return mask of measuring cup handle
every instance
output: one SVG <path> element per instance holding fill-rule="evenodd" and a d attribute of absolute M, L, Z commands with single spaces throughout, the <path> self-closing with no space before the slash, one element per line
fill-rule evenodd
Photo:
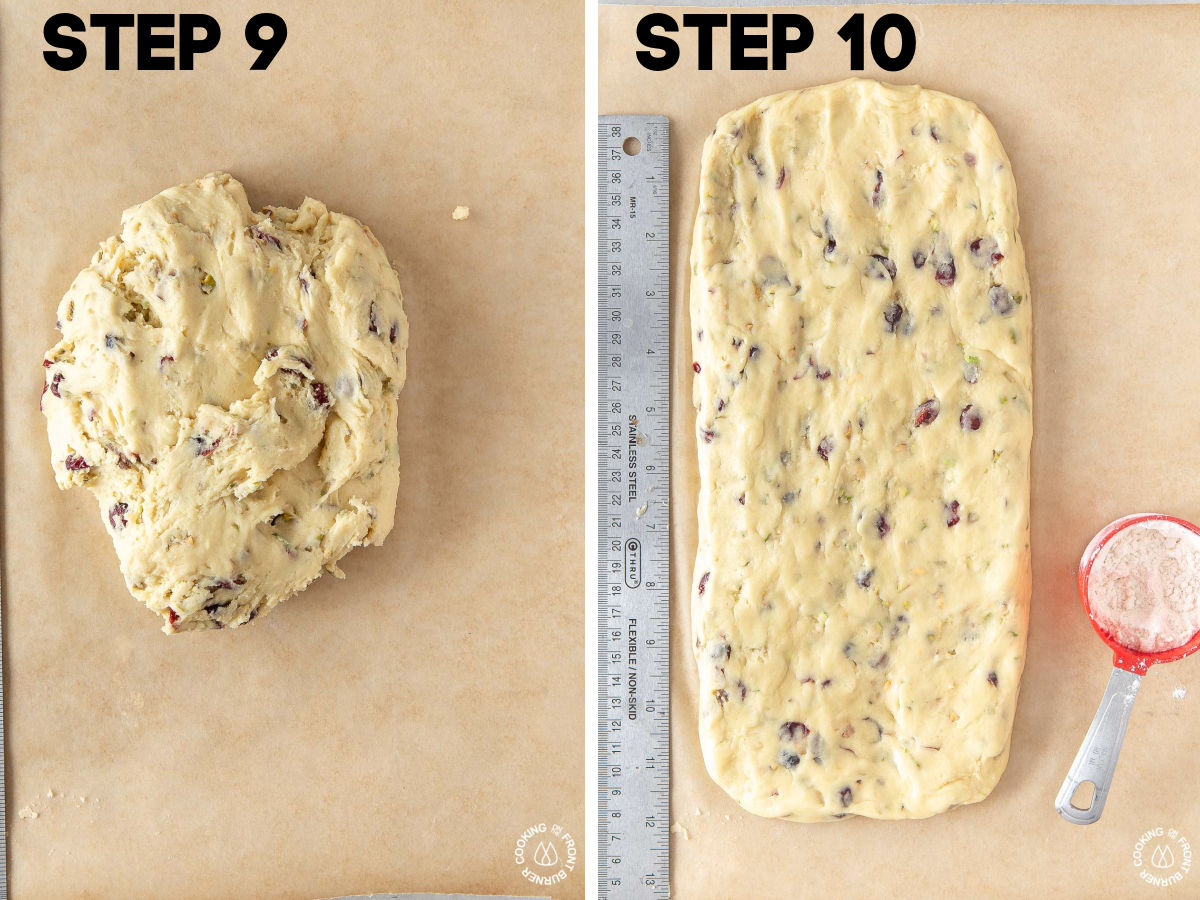
<path fill-rule="evenodd" d="M 1131 710 L 1141 682 L 1141 675 L 1115 667 L 1092 723 L 1056 799 L 1056 808 L 1062 817 L 1073 824 L 1084 825 L 1098 821 L 1102 813 L 1127 727 Z M 1093 783 L 1094 791 L 1090 805 L 1084 810 L 1073 805 L 1072 799 L 1080 785 L 1087 782 Z"/>

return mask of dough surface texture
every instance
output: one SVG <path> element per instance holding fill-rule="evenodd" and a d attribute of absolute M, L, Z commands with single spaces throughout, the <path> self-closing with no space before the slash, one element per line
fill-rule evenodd
<path fill-rule="evenodd" d="M 691 258 L 690 308 L 699 467 L 698 550 L 692 589 L 692 627 L 699 680 L 699 730 L 707 769 L 721 787 L 753 814 L 809 822 L 854 815 L 885 819 L 920 818 L 987 797 L 1005 768 L 1024 657 L 1030 592 L 1029 473 L 1032 421 L 1031 306 L 1011 168 L 992 126 L 974 104 L 936 92 L 857 79 L 764 98 L 721 118 L 705 146 Z"/>
<path fill-rule="evenodd" d="M 124 212 L 120 234 L 106 240 L 66 293 L 57 311 L 61 340 L 46 355 L 42 406 L 47 422 L 53 468 L 59 488 L 85 487 L 95 495 L 130 592 L 163 618 L 166 633 L 240 626 L 306 586 L 325 569 L 341 576 L 336 562 L 356 545 L 381 544 L 393 526 L 398 485 L 397 396 L 404 383 L 408 330 L 398 279 L 379 242 L 360 222 L 309 198 L 296 210 L 278 207 L 252 212 L 241 184 L 228 174 L 216 173 L 168 190 Z"/>

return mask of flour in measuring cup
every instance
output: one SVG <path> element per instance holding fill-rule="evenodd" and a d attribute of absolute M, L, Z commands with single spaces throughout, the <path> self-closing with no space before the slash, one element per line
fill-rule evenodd
<path fill-rule="evenodd" d="M 1175 522 L 1152 520 L 1125 527 L 1105 544 L 1092 566 L 1088 580 L 1089 603 L 1095 621 L 1125 647 L 1142 652 L 1159 652 L 1175 648 L 1187 642 L 1200 628 L 1200 537 Z"/>

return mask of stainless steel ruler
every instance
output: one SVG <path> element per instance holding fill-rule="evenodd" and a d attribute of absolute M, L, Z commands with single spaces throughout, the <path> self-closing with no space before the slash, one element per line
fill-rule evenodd
<path fill-rule="evenodd" d="M 669 125 L 666 116 L 600 116 L 598 175 L 598 534 L 598 815 L 597 882 L 599 899 L 669 897 L 669 521 Z"/>

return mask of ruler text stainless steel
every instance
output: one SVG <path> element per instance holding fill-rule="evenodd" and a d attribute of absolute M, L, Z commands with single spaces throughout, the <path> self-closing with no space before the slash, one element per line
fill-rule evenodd
<path fill-rule="evenodd" d="M 669 894 L 669 307 L 669 126 L 666 116 L 600 116 L 598 175 L 598 528 L 598 818 L 597 879 L 599 899 L 667 898 Z"/>

